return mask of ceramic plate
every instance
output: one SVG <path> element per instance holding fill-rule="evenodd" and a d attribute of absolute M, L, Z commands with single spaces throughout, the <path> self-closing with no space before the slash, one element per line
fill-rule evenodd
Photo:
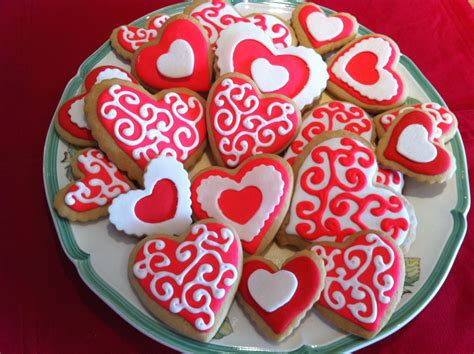
<path fill-rule="evenodd" d="M 324 352 L 353 350 L 366 346 L 391 334 L 413 319 L 430 301 L 443 283 L 455 258 L 466 231 L 466 216 L 470 203 L 465 154 L 461 137 L 458 132 L 449 145 L 457 161 L 456 176 L 445 183 L 436 185 L 421 184 L 407 179 L 404 193 L 415 207 L 419 225 L 416 239 L 406 258 L 407 274 L 403 296 L 397 310 L 383 330 L 372 340 L 364 340 L 344 333 L 334 328 L 312 311 L 293 334 L 280 344 L 269 342 L 258 332 L 235 302 L 231 308 L 227 318 L 216 337 L 209 343 L 205 344 L 188 339 L 175 333 L 151 316 L 139 302 L 127 280 L 127 258 L 137 240 L 120 233 L 106 219 L 82 224 L 70 222 L 59 217 L 52 208 L 55 193 L 72 179 L 69 162 L 75 151 L 74 147 L 67 145 L 59 138 L 52 123 L 45 142 L 44 161 L 44 180 L 47 199 L 60 241 L 67 255 L 76 266 L 83 281 L 116 312 L 134 327 L 153 339 L 178 350 L 187 351 L 319 351 Z M 443 100 L 423 75 L 409 59 L 402 55 L 400 60 L 401 72 L 409 86 L 409 103 L 433 101 L 444 105 Z M 94 67 L 109 64 L 129 69 L 128 65 L 118 58 L 108 42 L 103 45 L 81 65 L 77 75 L 69 82 L 59 104 L 80 92 L 84 76 Z M 243 14 L 255 12 L 267 12 L 288 19 L 297 1 L 254 1 L 244 2 L 234 1 L 238 10 Z M 266 254 L 278 263 L 291 252 L 273 245 Z M 187 4 L 182 3 L 160 9 L 160 13 L 175 14 L 181 12 Z M 210 163 L 206 154 L 194 169 L 199 169 Z M 145 16 L 132 24 L 141 27 L 149 16 Z M 371 33 L 368 29 L 361 26 L 360 34 Z"/>

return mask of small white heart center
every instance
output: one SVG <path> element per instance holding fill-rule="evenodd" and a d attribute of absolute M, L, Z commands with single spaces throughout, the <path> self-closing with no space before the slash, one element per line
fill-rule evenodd
<path fill-rule="evenodd" d="M 193 73 L 194 65 L 194 53 L 190 44 L 186 41 L 181 39 L 176 39 L 170 46 L 168 52 L 160 56 L 157 61 L 157 70 L 163 75 L 169 78 L 176 79 L 188 77 Z"/>
<path fill-rule="evenodd" d="M 313 12 L 308 16 L 306 21 L 308 29 L 311 34 L 316 40 L 321 42 L 326 41 L 332 39 L 336 37 L 342 32 L 344 27 L 343 22 L 340 18 L 336 17 L 328 17 L 324 14 L 319 12 Z"/>
<path fill-rule="evenodd" d="M 281 88 L 287 84 L 289 80 L 289 73 L 287 69 L 283 66 L 273 65 L 266 59 L 262 58 L 258 58 L 252 62 L 251 67 L 251 74 L 255 82 L 259 88 L 263 92 L 272 92 L 277 90 Z"/>
<path fill-rule="evenodd" d="M 258 269 L 250 275 L 248 282 L 248 286 L 250 294 L 257 304 L 267 312 L 272 312 L 283 306 L 291 300 L 297 288 L 298 284 L 296 276 L 291 272 L 285 270 L 281 270 L 275 273 L 271 273 L 263 269 Z"/>
<path fill-rule="evenodd" d="M 413 124 L 405 128 L 400 135 L 396 147 L 398 153 L 413 161 L 421 163 L 427 163 L 433 161 L 437 155 L 437 151 L 434 145 L 429 141 L 428 132 L 422 124 Z"/>

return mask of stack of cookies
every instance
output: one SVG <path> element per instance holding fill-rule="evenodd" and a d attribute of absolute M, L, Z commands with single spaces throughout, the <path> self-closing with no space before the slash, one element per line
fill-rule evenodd
<path fill-rule="evenodd" d="M 445 146 L 458 128 L 455 115 L 435 102 L 406 106 L 407 86 L 398 70 L 399 48 L 393 40 L 377 33 L 358 37 L 358 21 L 346 12 L 327 16 L 316 4 L 304 3 L 295 7 L 290 24 L 272 14 L 241 15 L 225 0 L 196 0 L 180 14 L 170 17 L 161 13 L 150 18 L 144 28 L 121 26 L 112 32 L 111 43 L 117 54 L 131 63 L 131 73 L 114 66 L 97 67 L 84 78 L 84 92 L 62 104 L 55 121 L 57 132 L 68 143 L 84 147 L 71 162 L 76 180 L 57 192 L 54 205 L 60 215 L 72 221 L 84 222 L 104 217 L 127 237 L 140 238 L 129 259 L 129 280 L 138 297 L 150 312 L 180 334 L 205 342 L 214 337 L 235 298 L 261 333 L 278 342 L 290 335 L 313 308 L 340 329 L 367 339 L 377 334 L 389 319 L 401 297 L 405 274 L 404 257 L 416 235 L 416 217 L 412 205 L 402 194 L 404 175 L 424 183 L 440 183 L 454 175 L 455 160 Z M 295 253 L 280 266 L 265 257 L 266 251 L 275 242 Z M 210 157 L 210 166 L 187 173 L 204 155 Z"/>

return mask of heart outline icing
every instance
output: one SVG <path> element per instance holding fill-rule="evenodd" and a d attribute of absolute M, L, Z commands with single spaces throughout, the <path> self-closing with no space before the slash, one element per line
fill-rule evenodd
<path fill-rule="evenodd" d="M 159 234 L 179 234 L 188 229 L 192 222 L 190 183 L 187 173 L 182 164 L 172 157 L 160 156 L 150 162 L 146 169 L 144 176 L 144 190 L 134 190 L 115 198 L 109 209 L 109 220 L 118 230 L 123 231 L 128 234 L 137 236 Z M 150 223 L 145 221 L 135 214 L 137 213 L 136 205 L 142 200 L 151 195 L 156 184 L 164 180 L 172 181 L 177 191 L 177 202 L 175 214 L 169 219 L 156 223 Z"/>

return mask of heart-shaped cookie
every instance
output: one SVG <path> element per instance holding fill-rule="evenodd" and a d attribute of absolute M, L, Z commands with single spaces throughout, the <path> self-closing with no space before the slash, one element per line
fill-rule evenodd
<path fill-rule="evenodd" d="M 299 133 L 286 152 L 284 156 L 290 164 L 293 164 L 295 159 L 302 151 L 306 144 L 312 140 L 317 135 L 327 131 L 345 130 L 353 132 L 359 135 L 369 141 L 374 143 L 375 137 L 372 118 L 362 109 L 348 102 L 336 101 L 329 102 L 315 107 L 306 113 L 303 119 Z"/>
<path fill-rule="evenodd" d="M 270 37 L 276 48 L 284 48 L 296 44 L 296 39 L 293 30 L 290 25 L 281 19 L 273 15 L 261 13 L 242 17 L 233 6 L 224 0 L 194 0 L 183 12 L 192 16 L 199 21 L 206 31 L 212 45 L 214 46 L 220 34 L 220 32 L 232 24 L 242 22 L 251 23 L 262 29 L 266 35 Z"/>
<path fill-rule="evenodd" d="M 232 226 L 237 232 L 241 240 L 243 249 L 249 254 L 259 254 L 269 245 L 276 233 L 288 209 L 293 187 L 293 173 L 288 163 L 279 156 L 262 154 L 248 159 L 236 169 L 232 170 L 216 167 L 210 167 L 201 171 L 192 179 L 191 188 L 192 207 L 194 214 L 197 219 L 213 218 Z"/>
<path fill-rule="evenodd" d="M 147 166 L 144 177 L 144 190 L 134 190 L 116 197 L 109 208 L 109 220 L 119 230 L 131 235 L 141 236 L 161 233 L 165 234 L 176 235 L 186 231 L 192 222 L 191 215 L 190 182 L 187 173 L 182 164 L 172 157 L 160 156 L 152 160 Z"/>
<path fill-rule="evenodd" d="M 95 146 L 96 142 L 92 135 L 86 119 L 84 108 L 84 98 L 93 86 L 105 80 L 112 79 L 119 79 L 136 83 L 138 82 L 127 72 L 124 69 L 111 65 L 99 66 L 88 73 L 84 80 L 84 88 L 85 92 L 73 97 L 62 104 L 55 118 L 55 128 L 59 135 L 66 141 L 72 144 L 80 146 Z"/>
<path fill-rule="evenodd" d="M 155 316 L 179 333 L 197 340 L 207 342 L 213 338 L 226 316 L 238 287 L 242 266 L 242 251 L 238 237 L 232 228 L 212 220 L 206 220 L 193 225 L 189 232 L 177 238 L 173 236 L 150 236 L 138 243 L 130 255 L 128 276 L 132 286 L 145 307 Z"/>
<path fill-rule="evenodd" d="M 382 164 L 388 167 L 402 172 L 420 181 L 432 183 L 436 182 L 441 183 L 452 176 L 456 167 L 454 158 L 451 153 L 447 151 L 442 140 L 437 133 L 437 123 L 431 114 L 427 111 L 416 109 L 409 109 L 400 114 L 390 126 L 388 130 L 381 138 L 377 147 L 377 157 Z"/>
<path fill-rule="evenodd" d="M 319 6 L 311 3 L 302 3 L 297 6 L 293 12 L 291 21 L 299 41 L 303 45 L 315 49 L 318 53 L 322 55 L 340 47 L 354 39 L 357 33 L 359 26 L 356 19 L 352 15 L 345 13 L 336 13 L 326 16 Z"/>
<path fill-rule="evenodd" d="M 381 167 L 379 166 L 376 177 L 376 183 L 384 186 L 388 187 L 396 192 L 401 193 L 403 189 L 404 183 L 404 177 L 402 173 L 398 171 Z"/>
<path fill-rule="evenodd" d="M 88 221 L 97 219 L 108 214 L 108 208 L 113 199 L 119 195 L 127 192 L 134 186 L 100 150 L 91 148 L 79 151 L 71 161 L 72 172 L 77 181 L 70 183 L 59 191 L 57 192 L 54 202 L 54 206 L 60 215 L 72 221 Z"/>
<path fill-rule="evenodd" d="M 351 102 L 371 112 L 381 112 L 399 106 L 405 101 L 407 94 L 407 87 L 397 70 L 400 53 L 398 47 L 394 41 L 385 36 L 377 34 L 361 36 L 349 43 L 328 61 L 328 70 L 329 74 L 328 89 L 335 97 Z"/>
<path fill-rule="evenodd" d="M 201 92 L 208 91 L 211 85 L 212 74 L 213 54 L 210 43 L 204 30 L 197 20 L 190 16 L 184 15 L 176 15 L 167 20 L 160 29 L 156 38 L 140 47 L 134 54 L 131 62 L 133 75 L 147 88 L 151 91 L 157 91 L 163 89 L 182 87 Z"/>
<path fill-rule="evenodd" d="M 261 29 L 250 23 L 238 23 L 229 26 L 222 31 L 217 42 L 216 54 L 217 58 L 216 65 L 220 74 L 235 72 L 246 75 L 256 82 L 262 92 L 282 94 L 294 100 L 300 110 L 317 100 L 325 88 L 328 77 L 326 64 L 319 55 L 312 49 L 300 46 L 276 49 L 271 40 Z M 272 75 L 276 70 L 284 77 Z M 265 62 L 264 72 L 260 70 Z"/>
<path fill-rule="evenodd" d="M 378 136 L 381 138 L 385 133 L 396 118 L 401 114 L 412 109 L 420 109 L 425 111 L 431 115 L 435 119 L 436 125 L 434 136 L 434 141 L 442 140 L 445 143 L 451 140 L 456 132 L 457 128 L 457 117 L 449 109 L 434 102 L 429 102 L 427 103 L 422 103 L 406 106 L 383 113 L 375 117 L 374 121 Z"/>
<path fill-rule="evenodd" d="M 408 201 L 399 194 L 375 182 L 378 167 L 375 154 L 367 141 L 351 132 L 338 131 L 324 133 L 314 138 L 305 148 L 295 161 L 294 168 L 296 176 L 295 190 L 289 212 L 278 237 L 279 244 L 292 244 L 302 248 L 309 243 L 325 241 L 341 242 L 354 233 L 361 230 L 374 229 L 385 233 L 406 249 L 414 237 L 416 223 L 412 207 Z"/>
<path fill-rule="evenodd" d="M 140 86 L 119 80 L 109 80 L 94 87 L 86 98 L 86 108 L 87 118 L 94 137 L 110 159 L 116 163 L 120 169 L 126 171 L 131 178 L 141 182 L 143 171 L 149 162 L 154 158 L 161 155 L 171 156 L 184 163 L 185 168 L 192 166 L 202 153 L 206 145 L 206 124 L 204 116 L 205 102 L 197 93 L 186 89 L 165 90 L 153 96 Z"/>
<path fill-rule="evenodd" d="M 170 17 L 167 14 L 157 14 L 152 16 L 146 23 L 144 28 L 127 25 L 120 26 L 114 29 L 110 37 L 112 46 L 120 56 L 127 60 L 131 59 L 135 51 L 140 47 L 157 37 L 159 30 Z"/>
<path fill-rule="evenodd" d="M 294 329 L 298 327 L 301 321 L 319 298 L 324 285 L 325 273 L 324 264 L 321 258 L 316 256 L 315 252 L 305 250 L 296 253 L 279 268 L 272 262 L 262 257 L 253 256 L 246 259 L 243 267 L 242 276 L 237 297 L 244 310 L 263 332 L 273 340 L 280 341 L 290 335 Z"/>
<path fill-rule="evenodd" d="M 227 74 L 220 77 L 214 84 L 209 93 L 207 104 L 207 122 L 210 146 L 216 162 L 222 166 L 235 167 L 250 157 L 262 153 L 270 153 L 277 154 L 283 151 L 291 142 L 297 134 L 301 118 L 299 110 L 294 102 L 286 97 L 273 94 L 269 95 L 262 94 L 251 79 L 241 74 Z"/>
<path fill-rule="evenodd" d="M 372 230 L 358 232 L 342 243 L 324 243 L 314 246 L 310 249 L 324 260 L 326 273 L 324 289 L 319 300 L 316 305 L 316 309 L 326 318 L 337 326 L 346 331 L 368 339 L 374 337 L 389 320 L 402 294 L 405 275 L 403 255 L 401 251 L 390 238 Z"/>

